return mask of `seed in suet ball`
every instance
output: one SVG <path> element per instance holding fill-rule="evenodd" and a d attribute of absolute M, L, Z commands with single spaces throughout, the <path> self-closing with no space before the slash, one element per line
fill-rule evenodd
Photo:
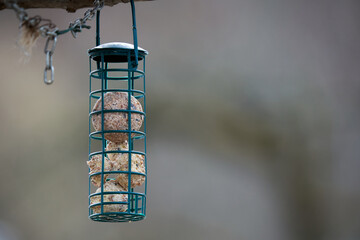
<path fill-rule="evenodd" d="M 89 165 L 90 170 L 89 174 L 98 173 L 102 171 L 102 155 L 93 155 L 87 163 L 88 167 Z M 92 176 L 91 177 L 91 183 L 98 187 L 101 185 L 101 174 L 96 175 Z M 110 160 L 106 157 L 104 157 L 104 172 L 113 170 L 112 169 L 112 164 Z M 109 174 L 104 174 L 104 182 L 105 182 L 108 175 Z"/>
<path fill-rule="evenodd" d="M 111 180 L 106 182 L 103 186 L 103 193 L 110 192 L 118 192 L 120 193 L 108 194 L 103 194 L 103 201 L 104 203 L 113 202 L 126 202 L 123 204 L 104 204 L 103 207 L 103 212 L 124 212 L 127 210 L 127 206 L 128 194 L 122 194 L 119 192 L 126 192 L 126 190 L 124 189 L 117 183 L 113 180 Z M 100 203 L 101 201 L 101 195 L 96 195 L 91 197 L 90 202 L 92 204 Z M 101 205 L 91 207 L 94 213 L 100 213 L 101 211 Z M 98 188 L 95 193 L 101 193 L 101 188 Z"/>
<path fill-rule="evenodd" d="M 141 154 L 136 154 L 132 153 L 131 156 L 131 187 L 133 188 L 137 186 L 141 186 L 145 181 L 145 176 L 135 173 L 140 173 L 145 174 L 145 156 Z M 129 159 L 130 153 L 125 152 L 123 153 L 108 153 L 107 155 L 110 160 L 113 164 L 114 168 L 118 166 L 118 170 L 123 171 L 128 171 L 129 167 Z M 106 151 L 129 151 L 128 142 L 126 141 L 120 144 L 112 142 L 107 143 Z M 116 179 L 116 180 L 122 187 L 127 188 L 128 186 L 128 174 L 120 173 Z"/>
<path fill-rule="evenodd" d="M 114 92 L 107 92 L 104 96 L 104 110 L 124 110 L 124 111 L 120 111 L 108 112 L 104 113 L 104 131 L 119 130 L 129 130 L 129 120 L 128 118 L 129 114 L 126 110 L 144 112 L 140 103 L 135 97 L 131 96 L 130 109 L 128 106 L 129 103 L 128 98 L 128 92 L 122 92 L 116 91 Z M 104 136 L 107 140 L 114 142 L 121 143 L 128 139 L 128 132 L 114 132 L 112 133 L 105 133 Z M 139 113 L 131 112 L 131 131 L 137 131 L 141 128 L 144 116 Z M 96 131 L 101 131 L 102 127 L 101 123 L 102 121 L 102 117 L 101 113 L 97 113 L 92 115 L 92 123 Z M 102 97 L 94 105 L 93 111 L 100 111 L 102 107 Z M 133 137 L 136 135 L 132 132 L 131 137 Z"/>

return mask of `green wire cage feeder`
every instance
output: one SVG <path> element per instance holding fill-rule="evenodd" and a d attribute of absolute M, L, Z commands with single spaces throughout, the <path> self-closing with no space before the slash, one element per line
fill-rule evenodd
<path fill-rule="evenodd" d="M 99 29 L 100 11 L 97 12 L 96 21 L 96 46 L 88 51 L 90 68 L 89 79 L 89 154 L 88 165 L 90 170 L 89 175 L 89 218 L 95 221 L 110 222 L 126 222 L 142 220 L 146 215 L 147 169 L 146 146 L 146 124 L 145 73 L 145 56 L 149 53 L 145 50 L 138 47 L 137 38 L 134 1 L 131 0 L 133 27 L 133 38 L 134 44 L 116 42 L 100 44 Z"/>
<path fill-rule="evenodd" d="M 89 168 L 89 218 L 94 221 L 109 222 L 123 222 L 138 221 L 146 218 L 147 168 L 146 145 L 146 110 L 145 87 L 145 58 L 148 52 L 138 47 L 134 1 L 151 1 L 149 0 L 115 0 L 111 1 L 99 0 L 93 0 L 92 8 L 88 9 L 83 16 L 70 23 L 68 28 L 61 30 L 49 19 L 45 19 L 38 15 L 30 17 L 25 9 L 36 7 L 49 8 L 64 8 L 72 12 L 90 4 L 90 0 L 80 1 L 66 0 L 62 1 L 40 0 L 8 0 L 0 2 L 0 10 L 7 8 L 14 10 L 19 20 L 24 51 L 32 45 L 40 35 L 46 39 L 44 51 L 46 58 L 46 64 L 44 72 L 44 83 L 51 84 L 54 80 L 54 70 L 52 58 L 55 49 L 58 36 L 69 33 L 75 38 L 82 29 L 89 29 L 87 22 L 96 15 L 96 47 L 88 50 L 90 71 L 89 76 L 89 152 L 87 164 Z M 130 2 L 132 14 L 133 32 L 133 44 L 118 42 L 100 44 L 100 10 L 106 5 L 111 6 L 120 2 Z"/>

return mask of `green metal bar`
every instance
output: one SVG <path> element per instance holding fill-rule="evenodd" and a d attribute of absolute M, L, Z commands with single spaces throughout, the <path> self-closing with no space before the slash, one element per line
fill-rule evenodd
<path fill-rule="evenodd" d="M 134 113 L 140 114 L 144 116 L 145 116 L 145 113 L 141 112 L 142 111 L 123 109 L 110 109 L 106 110 L 103 110 L 104 113 L 119 112 L 124 112 L 129 114 Z M 102 112 L 101 110 L 97 110 L 99 111 L 94 111 L 89 114 L 91 115 L 98 114 Z M 124 131 L 128 132 L 128 130 L 124 130 Z"/>
<path fill-rule="evenodd" d="M 136 212 L 134 213 L 138 213 L 138 195 L 135 195 L 135 208 Z"/>
<path fill-rule="evenodd" d="M 134 79 L 135 76 L 134 71 L 131 71 L 131 79 L 129 79 L 129 82 L 131 80 L 131 90 L 135 89 L 134 88 L 134 81 L 135 77 Z M 133 96 L 133 92 L 131 92 L 131 96 Z"/>
<path fill-rule="evenodd" d="M 104 150 L 104 146 L 106 143 L 105 141 L 104 130 L 104 90 L 105 86 L 104 81 L 104 74 L 102 71 L 101 77 L 102 75 L 101 88 L 101 100 L 102 98 L 101 105 L 101 124 L 102 146 L 103 144 L 102 151 L 102 157 L 101 176 L 101 211 L 99 211 L 103 214 L 104 213 L 103 209 L 104 197 L 104 162 L 105 164 L 104 157 L 105 159 Z M 101 69 L 104 69 L 104 54 L 102 54 L 101 57 Z"/>
<path fill-rule="evenodd" d="M 135 137 L 137 140 L 144 139 L 144 136 L 147 135 L 143 132 L 136 131 L 138 132 L 133 132 L 139 135 Z M 91 136 L 90 137 L 95 140 L 102 140 L 101 136 L 100 138 L 94 135 L 101 134 L 101 132 L 94 132 L 96 133 L 91 133 Z M 115 130 L 117 131 L 113 130 L 115 131 L 106 131 L 103 133 L 116 133 L 114 132 L 122 133 L 126 133 L 125 129 L 124 131 L 120 130 Z"/>
<path fill-rule="evenodd" d="M 55 33 L 58 35 L 62 35 L 67 33 L 75 29 L 74 27 L 70 27 L 67 29 L 61 30 L 57 30 Z M 85 25 L 81 25 L 81 29 L 83 28 L 90 29 L 91 27 L 92 26 Z"/>
<path fill-rule="evenodd" d="M 140 96 L 144 96 L 145 93 L 139 90 L 130 90 L 130 91 L 126 89 L 108 89 L 104 92 L 127 92 L 140 94 Z M 92 97 L 96 97 L 94 95 L 102 92 L 100 91 L 102 90 L 95 90 L 90 93 Z M 116 110 L 119 111 L 129 111 L 124 109 L 118 109 L 120 110 Z M 136 110 L 132 110 L 130 111 L 136 112 Z M 96 98 L 98 98 L 97 96 Z"/>
<path fill-rule="evenodd" d="M 138 70 L 134 70 L 134 76 L 133 78 L 134 80 L 142 78 L 144 74 L 143 72 Z M 120 76 L 118 77 L 108 77 L 108 80 L 120 80 L 127 81 L 128 77 L 126 76 Z M 108 69 L 108 72 L 127 72 L 131 70 L 125 69 Z M 99 70 L 95 70 L 91 72 L 92 77 L 97 79 L 101 79 L 100 76 L 96 76 L 99 75 Z M 135 72 L 139 74 L 137 75 L 135 75 Z"/>
<path fill-rule="evenodd" d="M 91 201 L 90 195 L 91 193 L 91 176 L 89 176 L 88 183 L 88 196 L 89 194 L 88 201 L 88 205 L 90 205 Z M 91 148 L 91 143 L 92 139 L 93 138 L 89 137 L 89 155 L 88 160 L 90 160 Z M 92 90 L 91 78 L 91 74 L 90 73 L 89 75 L 89 92 L 93 91 Z M 89 116 L 89 127 L 88 125 L 89 136 L 91 133 L 91 116 Z M 91 94 L 89 94 L 89 114 L 91 111 Z M 91 63 L 91 59 L 89 56 L 89 66 L 90 72 L 91 73 L 91 68 L 92 70 Z M 89 208 L 89 216 L 91 215 L 91 211 L 92 211 L 90 207 Z M 90 168 L 88 172 L 90 173 Z"/>
<path fill-rule="evenodd" d="M 146 138 L 146 134 L 144 136 L 144 151 L 145 155 L 144 159 L 145 171 L 146 178 L 145 176 L 145 184 L 144 188 L 145 197 L 147 194 L 147 170 L 148 172 L 147 163 L 147 151 L 146 142 L 147 142 Z M 143 102 L 144 104 L 143 109 L 145 115 L 146 113 L 146 99 L 145 95 L 146 91 L 146 86 L 145 75 L 144 73 L 143 78 L 143 87 L 144 97 Z M 144 216 L 146 213 L 146 203 L 145 199 L 142 199 L 142 200 L 143 209 L 142 209 Z M 146 133 L 146 116 L 144 118 L 144 133 Z M 145 59 L 143 61 L 143 71 L 145 74 Z"/>
<path fill-rule="evenodd" d="M 116 174 L 123 173 L 128 174 L 129 172 L 130 171 L 104 171 L 104 173 L 109 174 Z M 131 172 L 133 175 L 137 175 L 146 176 L 145 174 L 136 172 Z M 94 176 L 101 175 L 101 172 L 97 172 L 97 173 L 90 174 L 90 176 Z M 132 192 L 133 192 L 133 190 L 129 191 Z"/>
<path fill-rule="evenodd" d="M 99 46 L 100 44 L 100 13 L 99 9 L 96 13 L 96 46 Z"/>
<path fill-rule="evenodd" d="M 99 46 L 100 44 L 100 11 L 97 11 L 96 14 L 96 46 Z M 100 63 L 99 62 L 95 63 L 97 64 L 97 69 L 101 68 L 100 67 Z"/>
<path fill-rule="evenodd" d="M 132 19 L 133 25 L 133 36 L 134 46 L 135 58 L 135 62 L 132 67 L 135 68 L 137 68 L 138 64 L 138 48 L 137 33 L 136 24 L 135 7 L 134 0 L 131 0 Z"/>
<path fill-rule="evenodd" d="M 131 168 L 132 152 L 132 148 L 131 150 L 132 145 L 131 132 L 132 128 L 131 123 L 131 96 L 130 91 L 132 90 L 131 86 L 131 82 L 130 80 L 131 78 L 130 71 L 128 71 L 128 107 L 127 105 L 128 113 L 128 142 L 129 146 L 128 161 L 128 172 L 129 170 L 128 177 L 128 190 L 130 193 L 131 189 Z M 131 201 L 130 197 L 133 196 L 129 194 L 128 197 L 129 204 L 128 208 L 128 212 L 131 212 Z M 131 54 L 129 51 L 128 56 L 128 68 L 130 69 L 131 58 Z"/>
<path fill-rule="evenodd" d="M 132 192 L 123 191 L 119 193 L 119 192 L 114 191 L 110 192 L 110 191 L 108 192 L 104 192 L 103 196 L 104 195 L 119 194 L 131 194 L 145 197 L 146 196 L 142 193 Z M 94 193 L 89 195 L 92 196 L 90 197 L 101 195 L 101 193 Z M 97 202 L 96 204 L 98 204 Z M 95 205 L 94 203 L 93 205 Z"/>
<path fill-rule="evenodd" d="M 130 153 L 130 151 L 129 151 L 114 150 L 110 151 L 103 151 L 106 153 Z M 102 151 L 95 151 L 97 152 L 93 152 L 88 155 L 91 157 L 95 155 L 98 155 L 102 154 Z M 145 156 L 145 153 L 140 151 L 132 151 L 133 154 L 137 154 Z M 111 171 L 114 172 L 124 172 L 122 171 Z M 137 173 L 135 174 L 139 174 L 143 175 L 143 173 Z M 126 170 L 125 172 L 127 172 Z"/>

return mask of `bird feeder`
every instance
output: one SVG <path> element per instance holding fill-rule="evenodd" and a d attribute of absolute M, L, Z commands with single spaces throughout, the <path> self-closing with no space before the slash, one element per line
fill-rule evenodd
<path fill-rule="evenodd" d="M 147 168 L 146 149 L 146 115 L 145 110 L 146 106 L 145 91 L 145 56 L 149 53 L 145 50 L 138 47 L 137 38 L 134 3 L 131 1 L 133 25 L 133 44 L 118 42 L 104 43 L 88 50 L 90 67 L 89 80 L 89 158 L 88 164 L 90 169 L 89 178 L 89 218 L 95 221 L 110 222 L 126 222 L 142 220 L 146 215 Z M 99 44 L 99 14 L 97 20 L 97 44 Z"/>
<path fill-rule="evenodd" d="M 30 8 L 60 8 L 64 8 L 71 13 L 90 4 L 88 0 L 75 1 L 69 0 L 60 1 L 42 0 L 8 0 L 0 3 L 0 10 L 6 8 L 13 9 L 20 22 L 23 49 L 30 48 L 39 36 L 46 37 L 44 52 L 46 56 L 46 66 L 44 72 L 44 83 L 51 84 L 54 80 L 54 70 L 52 58 L 55 48 L 58 36 L 70 32 L 74 38 L 84 29 L 89 29 L 87 22 L 96 15 L 96 46 L 88 50 L 90 70 L 89 77 L 89 152 L 87 164 L 89 168 L 89 218 L 94 221 L 109 222 L 126 222 L 142 220 L 146 217 L 147 171 L 146 144 L 146 111 L 145 88 L 145 56 L 149 53 L 145 50 L 138 47 L 134 1 L 149 1 L 147 0 L 94 0 L 92 7 L 85 12 L 84 16 L 70 23 L 68 28 L 61 30 L 49 19 L 45 19 L 38 15 L 30 17 L 25 9 Z M 105 5 L 111 6 L 119 2 L 131 2 L 133 29 L 133 44 L 118 42 L 100 44 L 100 11 Z"/>

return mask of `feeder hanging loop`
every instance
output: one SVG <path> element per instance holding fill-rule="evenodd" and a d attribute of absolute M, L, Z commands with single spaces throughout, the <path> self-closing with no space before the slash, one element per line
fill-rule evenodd
<path fill-rule="evenodd" d="M 52 56 L 55 50 L 57 39 L 57 35 L 55 34 L 53 35 L 49 35 L 46 42 L 44 50 L 44 52 L 46 55 L 46 65 L 44 71 L 44 82 L 47 84 L 52 84 L 54 80 L 54 68 L 52 62 Z M 50 78 L 48 78 L 48 72 L 50 72 Z"/>
<path fill-rule="evenodd" d="M 132 67 L 136 69 L 138 66 L 138 50 L 137 33 L 136 22 L 135 9 L 135 5 L 133 0 L 131 0 L 132 19 L 133 25 L 133 34 L 134 48 L 135 58 L 135 62 L 132 63 Z"/>

